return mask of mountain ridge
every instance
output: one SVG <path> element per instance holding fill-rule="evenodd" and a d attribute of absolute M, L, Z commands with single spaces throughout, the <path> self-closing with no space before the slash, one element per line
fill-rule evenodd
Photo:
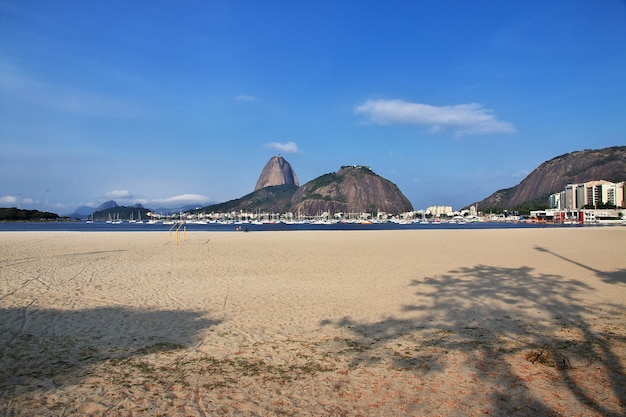
<path fill-rule="evenodd" d="M 202 212 L 230 212 L 235 211 L 284 213 L 289 212 L 307 216 L 313 216 L 324 212 L 329 213 L 348 212 L 384 212 L 392 214 L 398 214 L 403 212 L 412 211 L 412 205 L 396 185 L 380 176 L 367 167 L 354 165 L 341 167 L 337 172 L 324 174 L 299 187 L 292 184 L 284 184 L 264 187 L 238 199 L 231 200 L 227 202 L 204 207 L 198 210 Z"/>
<path fill-rule="evenodd" d="M 562 191 L 567 184 L 574 184 L 597 180 L 604 180 L 614 182 L 620 182 L 626 180 L 626 146 L 617 146 L 599 149 L 589 149 L 571 152 L 557 156 L 541 164 L 519 183 L 513 187 L 498 190 L 485 199 L 472 204 L 477 206 L 478 210 L 497 209 L 515 209 L 533 202 L 540 203 L 543 198 L 547 207 L 549 195 Z"/>

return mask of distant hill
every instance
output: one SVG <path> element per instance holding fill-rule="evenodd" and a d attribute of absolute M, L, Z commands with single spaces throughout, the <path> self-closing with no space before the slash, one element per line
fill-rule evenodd
<path fill-rule="evenodd" d="M 118 205 L 114 200 L 110 200 L 103 203 L 99 206 L 95 208 L 88 206 L 81 206 L 74 210 L 74 212 L 67 215 L 69 218 L 73 218 L 84 219 L 90 217 L 92 213 L 93 213 L 118 207 Z"/>
<path fill-rule="evenodd" d="M 567 184 L 584 182 L 596 180 L 605 180 L 613 182 L 620 182 L 626 180 L 626 145 L 595 150 L 576 151 L 556 157 L 543 163 L 516 186 L 506 189 L 499 190 L 480 202 L 475 203 L 481 211 L 492 209 L 509 209 L 513 210 L 526 206 L 547 206 L 548 198 L 550 194 L 562 191 Z"/>
<path fill-rule="evenodd" d="M 134 205 L 129 207 L 125 206 L 118 206 L 116 203 L 113 207 L 93 212 L 93 220 L 100 221 L 104 221 L 112 219 L 128 220 L 132 219 L 137 220 L 145 220 L 149 219 L 147 213 L 151 211 L 151 210 L 143 208 L 141 204 Z"/>
<path fill-rule="evenodd" d="M 95 211 L 100 211 L 109 209 L 113 208 L 118 207 L 118 205 L 115 201 L 111 200 L 110 200 L 103 203 L 94 210 Z"/>
<path fill-rule="evenodd" d="M 70 214 L 68 214 L 68 217 L 75 218 L 83 218 L 88 216 L 96 210 L 94 207 L 86 206 L 81 206 L 77 208 Z"/>
<path fill-rule="evenodd" d="M 147 209 L 141 204 L 136 204 L 132 206 L 119 206 L 117 202 L 110 200 L 103 203 L 96 208 L 85 206 L 80 206 L 72 213 L 67 215 L 68 218 L 91 219 L 93 213 L 95 220 L 108 220 L 109 214 L 114 215 L 120 215 L 122 220 L 126 220 L 128 218 L 123 215 L 130 216 L 132 213 L 136 221 L 138 214 L 138 209 L 145 220 L 144 214 L 150 211 L 160 215 L 170 215 L 191 211 L 199 207 L 196 205 L 189 205 L 173 208 L 167 208 Z"/>
<path fill-rule="evenodd" d="M 42 212 L 37 210 L 26 210 L 13 207 L 9 208 L 0 208 L 0 221 L 42 221 L 57 220 L 59 219 L 59 215 L 55 213 L 46 212 Z"/>

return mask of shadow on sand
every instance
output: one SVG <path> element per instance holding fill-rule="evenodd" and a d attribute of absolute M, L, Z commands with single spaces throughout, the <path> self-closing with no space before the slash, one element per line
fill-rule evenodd
<path fill-rule="evenodd" d="M 626 269 L 623 269 L 609 272 L 598 270 L 580 262 L 575 261 L 548 249 L 540 246 L 535 246 L 535 250 L 552 255 L 557 258 L 570 263 L 594 273 L 594 274 L 605 282 L 610 284 L 621 283 L 626 283 Z"/>
<path fill-rule="evenodd" d="M 483 392 L 489 392 L 489 404 L 482 405 L 490 415 L 568 415 L 554 409 L 544 398 L 564 390 L 569 398 L 575 399 L 574 410 L 606 416 L 624 415 L 626 411 L 626 376 L 621 356 L 626 346 L 626 336 L 623 322 L 624 305 L 588 305 L 582 295 L 593 289 L 583 282 L 558 275 L 544 274 L 529 266 L 514 268 L 477 265 L 473 267 L 455 269 L 439 276 L 416 278 L 409 285 L 414 289 L 415 303 L 401 306 L 398 314 L 378 322 L 361 322 L 346 318 L 336 322 L 326 321 L 322 325 L 333 325 L 343 329 L 351 335 L 347 343 L 356 348 L 343 350 L 352 366 L 368 366 L 385 360 L 392 361 L 394 368 L 412 371 L 425 378 L 430 374 L 447 372 L 449 353 L 461 353 L 468 360 L 462 365 L 472 373 L 472 379 Z M 521 375 L 510 361 L 513 356 L 521 364 L 549 365 L 555 374 L 555 385 L 538 395 L 535 386 Z M 605 282 L 619 286 L 624 282 L 624 271 L 604 272 L 570 260 L 544 248 L 536 247 L 538 251 L 548 253 L 586 269 Z M 575 372 L 589 368 L 604 381 L 603 387 L 591 387 Z M 621 404 L 608 404 L 607 397 L 615 398 Z M 506 385 L 499 388 L 495 376 Z"/>
<path fill-rule="evenodd" d="M 80 310 L 65 310 L 27 308 L 4 308 L 0 310 L 0 404 L 21 390 L 43 390 L 61 387 L 83 377 L 87 368 L 112 359 L 119 359 L 181 349 L 193 344 L 204 331 L 219 322 L 207 318 L 199 312 L 136 309 L 125 307 L 108 307 Z"/>

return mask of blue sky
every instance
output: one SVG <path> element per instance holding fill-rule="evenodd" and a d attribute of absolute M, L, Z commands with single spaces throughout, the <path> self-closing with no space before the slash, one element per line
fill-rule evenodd
<path fill-rule="evenodd" d="M 295 170 L 302 184 L 346 165 L 363 164 L 398 185 L 417 210 L 432 205 L 450 205 L 458 209 L 518 183 L 543 161 L 576 150 L 626 145 L 626 3 L 622 1 L 310 1 L 10 1 L 0 0 L 0 206 L 45 209 L 62 214 L 114 198 L 119 204 L 141 203 L 150 208 L 223 202 L 252 192 L 264 164 L 280 152 Z"/>

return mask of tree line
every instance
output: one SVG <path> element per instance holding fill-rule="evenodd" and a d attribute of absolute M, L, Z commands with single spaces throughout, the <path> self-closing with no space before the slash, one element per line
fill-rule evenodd
<path fill-rule="evenodd" d="M 37 210 L 30 210 L 20 209 L 13 207 L 11 208 L 0 208 L 0 221 L 44 221 L 57 220 L 59 219 L 59 215 L 55 213 L 48 212 L 44 212 Z"/>

